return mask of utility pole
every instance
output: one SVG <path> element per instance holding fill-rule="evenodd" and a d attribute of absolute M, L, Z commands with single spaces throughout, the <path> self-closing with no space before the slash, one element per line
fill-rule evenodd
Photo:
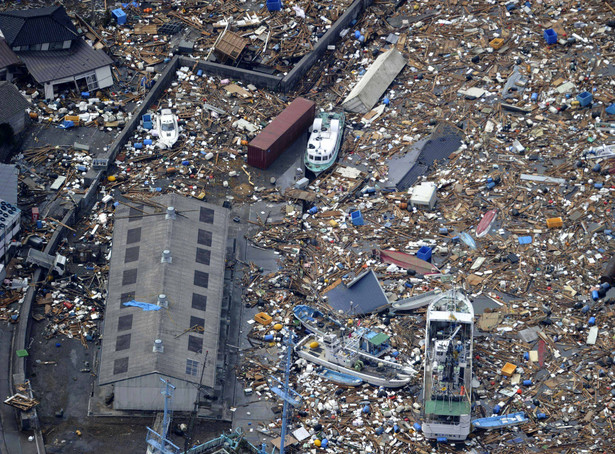
<path fill-rule="evenodd" d="M 207 361 L 208 355 L 208 351 L 206 351 L 201 372 L 201 374 L 197 391 L 197 395 L 194 403 L 194 407 L 190 418 L 187 432 L 185 437 L 184 448 L 184 454 L 188 453 L 193 436 L 193 432 L 195 420 L 198 412 L 198 404 L 201 390 L 202 386 L 202 382 Z"/>

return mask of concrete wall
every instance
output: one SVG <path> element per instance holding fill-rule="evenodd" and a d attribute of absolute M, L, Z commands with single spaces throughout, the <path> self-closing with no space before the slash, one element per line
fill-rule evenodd
<path fill-rule="evenodd" d="M 337 41 L 342 30 L 349 27 L 350 23 L 360 15 L 372 4 L 374 0 L 355 0 L 342 16 L 338 19 L 316 44 L 313 50 L 301 59 L 285 77 L 276 76 L 206 61 L 196 61 L 189 58 L 180 57 L 180 65 L 202 70 L 207 74 L 241 81 L 247 84 L 251 83 L 258 87 L 284 92 L 290 92 L 317 61 L 321 59 L 327 50 L 327 47 Z"/>
<path fill-rule="evenodd" d="M 160 380 L 161 375 L 156 374 L 119 381 L 113 385 L 114 391 L 114 398 L 113 405 L 115 410 L 127 410 L 158 411 L 164 409 L 164 398 L 161 393 L 163 384 Z M 173 393 L 172 411 L 178 411 L 189 412 L 194 409 L 194 403 L 197 397 L 197 385 L 173 378 L 163 377 L 171 382 L 176 388 Z"/>
<path fill-rule="evenodd" d="M 180 66 L 186 66 L 193 68 L 196 62 L 196 67 L 194 71 L 201 69 L 204 73 L 234 80 L 239 80 L 247 84 L 252 84 L 260 88 L 265 88 L 278 91 L 283 80 L 282 76 L 275 76 L 262 73 L 220 64 L 218 63 L 203 61 L 195 62 L 197 61 L 188 58 L 180 57 Z"/>
<path fill-rule="evenodd" d="M 373 0 L 355 0 L 342 16 L 338 19 L 316 44 L 311 52 L 302 58 L 284 78 L 281 85 L 281 91 L 287 92 L 293 89 L 296 85 L 316 62 L 321 58 L 327 50 L 327 46 L 331 45 L 339 39 L 339 34 L 343 29 L 348 28 L 351 22 L 355 19 L 367 8 L 372 4 Z"/>

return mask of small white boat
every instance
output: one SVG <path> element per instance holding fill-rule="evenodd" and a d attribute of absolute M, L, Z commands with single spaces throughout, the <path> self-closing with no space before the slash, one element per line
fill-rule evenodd
<path fill-rule="evenodd" d="M 293 310 L 295 317 L 300 321 L 304 328 L 313 333 L 323 336 L 328 333 L 340 333 L 342 326 L 340 322 L 329 316 L 317 309 L 307 305 L 296 305 Z"/>
<path fill-rule="evenodd" d="M 304 163 L 307 170 L 311 172 L 316 176 L 332 167 L 336 161 L 342 142 L 344 130 L 345 118 L 344 113 L 328 113 L 322 112 L 316 116 L 311 128 L 311 132 L 304 157 Z"/>
<path fill-rule="evenodd" d="M 442 292 L 441 290 L 437 289 L 425 293 L 408 298 L 396 301 L 392 303 L 389 312 L 394 313 L 398 311 L 410 311 L 427 306 L 433 302 Z"/>
<path fill-rule="evenodd" d="M 295 351 L 297 355 L 309 361 L 329 369 L 358 378 L 373 385 L 391 388 L 401 388 L 410 382 L 412 376 L 415 371 L 410 367 L 402 364 L 374 357 L 344 348 L 339 337 L 333 334 L 328 334 L 322 338 L 315 335 L 308 335 L 295 346 Z"/>
<path fill-rule="evenodd" d="M 155 117 L 155 128 L 158 134 L 160 146 L 164 148 L 172 148 L 179 138 L 179 130 L 177 116 L 169 109 L 162 109 Z"/>

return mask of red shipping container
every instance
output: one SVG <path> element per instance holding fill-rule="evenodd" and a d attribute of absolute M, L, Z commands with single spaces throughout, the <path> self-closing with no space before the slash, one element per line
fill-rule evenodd
<path fill-rule="evenodd" d="M 282 112 L 257 136 L 248 144 L 248 164 L 252 166 L 265 170 L 313 123 L 315 112 L 315 102 L 300 97 L 297 98 Z"/>

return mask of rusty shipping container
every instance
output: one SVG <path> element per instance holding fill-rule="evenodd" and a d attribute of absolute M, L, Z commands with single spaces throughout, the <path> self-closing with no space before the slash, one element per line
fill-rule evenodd
<path fill-rule="evenodd" d="M 300 97 L 297 98 L 283 111 L 257 136 L 248 144 L 248 165 L 262 169 L 266 169 L 313 123 L 315 112 L 315 102 Z"/>

